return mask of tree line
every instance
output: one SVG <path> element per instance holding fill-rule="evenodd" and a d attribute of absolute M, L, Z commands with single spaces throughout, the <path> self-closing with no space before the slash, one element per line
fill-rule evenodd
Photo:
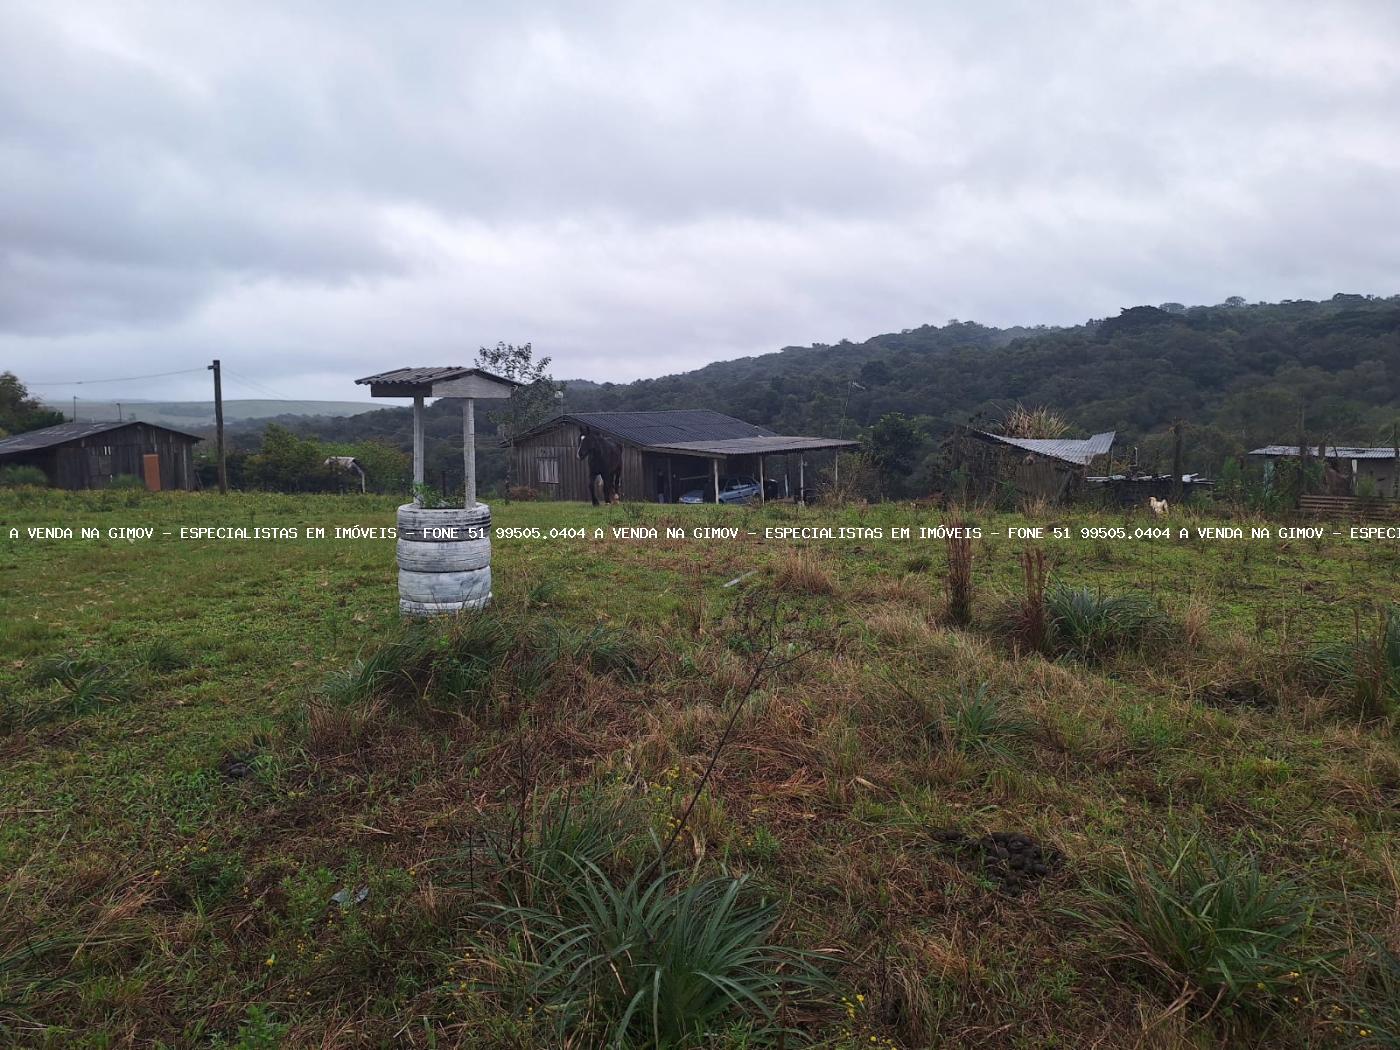
<path fill-rule="evenodd" d="M 948 480 L 947 444 L 961 423 L 997 430 L 1015 406 L 1046 407 L 1067 425 L 1069 437 L 1115 429 L 1115 467 L 1166 473 L 1171 467 L 1173 423 L 1186 423 L 1185 469 L 1215 476 L 1238 468 L 1242 454 L 1262 444 L 1308 441 L 1390 446 L 1394 438 L 1400 391 L 1400 295 L 1385 297 L 1340 293 L 1328 299 L 1249 303 L 1236 296 L 1209 307 L 1173 303 L 1125 308 L 1116 316 L 1069 327 L 997 328 L 957 320 L 836 344 L 818 344 L 709 365 L 691 372 L 622 384 L 553 380 L 548 357 L 536 358 L 529 343 L 481 348 L 476 363 L 525 384 L 516 397 L 481 413 L 478 478 L 484 492 L 510 482 L 501 439 L 559 412 L 710 408 L 788 434 L 859 439 L 881 494 L 899 497 L 937 490 Z M 311 478 L 313 462 L 357 448 L 369 458 L 412 448 L 410 410 L 396 406 L 345 418 L 293 417 L 232 427 L 231 474 L 254 486 L 305 488 L 332 482 Z M 452 403 L 426 408 L 427 482 L 449 491 L 461 485 L 460 416 Z M 15 410 L 15 392 L 0 379 L 0 427 L 25 429 L 37 406 Z M 408 487 L 407 460 L 381 463 L 373 483 Z"/>

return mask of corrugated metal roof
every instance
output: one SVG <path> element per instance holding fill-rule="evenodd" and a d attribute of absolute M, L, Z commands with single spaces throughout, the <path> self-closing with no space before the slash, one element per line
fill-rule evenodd
<path fill-rule="evenodd" d="M 441 367 L 413 367 L 396 369 L 355 380 L 358 385 L 371 385 L 371 395 L 377 397 L 444 396 L 433 391 L 435 384 L 471 376 L 480 376 L 504 385 L 518 387 L 524 384 L 477 367 L 445 366 Z"/>
<path fill-rule="evenodd" d="M 137 420 L 126 421 L 69 422 L 38 430 L 27 432 L 0 440 L 0 456 L 48 448 L 102 433 L 136 425 L 142 425 L 187 437 L 194 441 L 201 440 L 198 436 L 156 424 Z"/>
<path fill-rule="evenodd" d="M 689 441 L 647 446 L 652 451 L 715 456 L 727 456 L 783 453 L 857 447 L 859 442 L 852 441 L 812 437 L 774 435 L 714 441 Z"/>
<path fill-rule="evenodd" d="M 569 413 L 555 417 L 518 435 L 516 441 L 568 422 L 594 428 L 610 436 L 640 446 L 674 446 L 684 442 L 710 442 L 746 438 L 775 436 L 773 431 L 711 410 L 674 410 L 666 411 Z"/>
<path fill-rule="evenodd" d="M 399 368 L 355 380 L 355 384 L 364 385 L 372 384 L 387 385 L 420 385 L 461 376 L 473 370 L 464 366 L 452 366 L 430 367 L 421 366 Z"/>
<path fill-rule="evenodd" d="M 1087 439 L 1029 439 L 1008 437 L 974 429 L 971 433 L 996 443 L 1004 444 L 1030 452 L 1076 465 L 1087 466 L 1093 459 L 1110 451 L 1117 432 L 1105 432 L 1094 435 Z"/>
<path fill-rule="evenodd" d="M 1338 446 L 1328 446 L 1327 458 L 1346 459 L 1376 459 L 1387 460 L 1396 458 L 1394 447 L 1372 447 Z M 1249 455 L 1268 457 L 1298 457 L 1300 446 L 1270 445 L 1250 451 Z M 1309 446 L 1309 456 L 1319 457 L 1321 446 Z"/>

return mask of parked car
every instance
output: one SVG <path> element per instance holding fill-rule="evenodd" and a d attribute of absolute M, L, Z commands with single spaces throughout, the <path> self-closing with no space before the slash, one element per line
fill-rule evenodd
<path fill-rule="evenodd" d="M 760 486 L 755 478 L 746 476 L 721 477 L 719 484 L 720 490 L 719 503 L 741 503 L 760 498 Z M 714 490 L 712 484 L 701 488 L 692 489 L 680 495 L 678 502 L 684 504 L 700 504 L 714 501 Z"/>

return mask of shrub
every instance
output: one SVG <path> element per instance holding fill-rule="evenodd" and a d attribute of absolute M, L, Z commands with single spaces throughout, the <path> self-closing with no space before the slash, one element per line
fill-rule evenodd
<path fill-rule="evenodd" d="M 777 918 L 777 904 L 750 895 L 747 877 L 722 876 L 675 886 L 677 875 L 640 870 L 624 883 L 613 882 L 596 864 L 584 861 L 569 871 L 547 869 L 558 890 L 545 906 L 495 905 L 528 974 L 528 992 L 543 1003 L 561 1032 L 590 1043 L 589 1035 L 614 1046 L 637 1044 L 661 1048 L 703 1045 L 716 1026 L 738 1017 L 755 1022 L 754 1039 L 776 1038 L 780 1030 L 776 1008 L 786 996 L 812 992 L 824 984 L 811 955 L 775 944 L 771 938 Z"/>
<path fill-rule="evenodd" d="M 1044 599 L 1052 647 L 1061 652 L 1072 653 L 1088 660 L 1102 659 L 1117 652 L 1139 648 L 1147 644 L 1166 640 L 1170 633 L 1170 621 L 1150 598 L 1141 594 L 1109 595 L 1084 587 L 1072 587 L 1054 582 L 1046 592 Z"/>
<path fill-rule="evenodd" d="M 48 479 L 41 469 L 31 466 L 6 466 L 0 468 L 0 488 L 43 487 L 48 486 Z"/>
<path fill-rule="evenodd" d="M 1300 957 L 1299 946 L 1312 923 L 1313 905 L 1294 883 L 1263 874 L 1253 856 L 1224 853 L 1201 843 L 1197 837 L 1174 837 L 1138 861 L 1129 861 L 1097 887 L 1090 887 L 1090 908 L 1070 913 L 1098 928 L 1116 945 L 1122 957 L 1135 960 L 1165 980 L 1168 995 L 1189 994 L 1198 1005 L 1229 1010 L 1247 1001 L 1261 1007 L 1295 983 L 1303 972 L 1326 964 L 1328 956 Z"/>

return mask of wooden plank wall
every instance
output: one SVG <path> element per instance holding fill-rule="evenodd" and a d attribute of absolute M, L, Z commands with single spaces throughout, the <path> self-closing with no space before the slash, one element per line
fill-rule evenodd
<path fill-rule="evenodd" d="M 55 487 L 71 489 L 103 488 L 109 486 L 116 476 L 128 475 L 144 480 L 143 458 L 147 453 L 160 456 L 161 489 L 189 490 L 195 487 L 192 440 L 141 423 L 119 430 L 96 434 L 50 449 L 41 464 Z"/>
<path fill-rule="evenodd" d="M 587 463 L 577 459 L 578 442 L 581 436 L 579 426 L 567 423 L 540 434 L 524 439 L 512 447 L 513 473 L 517 483 L 533 489 L 543 498 L 579 501 L 589 501 Z M 621 489 L 623 500 L 655 501 L 654 466 L 640 448 L 621 442 L 623 457 Z M 540 460 L 552 463 L 559 479 L 556 485 L 540 479 L 548 475 L 548 467 L 541 471 Z"/>

